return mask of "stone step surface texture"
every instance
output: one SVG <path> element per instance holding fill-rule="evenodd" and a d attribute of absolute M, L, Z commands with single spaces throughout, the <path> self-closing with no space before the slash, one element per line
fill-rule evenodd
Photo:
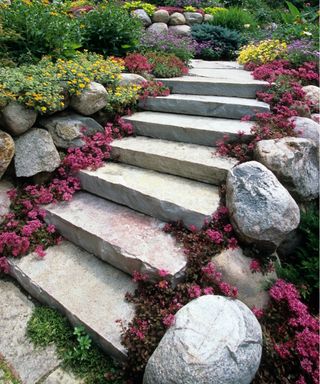
<path fill-rule="evenodd" d="M 108 263 L 121 270 L 132 275 L 134 271 L 146 273 L 151 277 L 157 277 L 159 269 L 164 269 L 168 272 L 170 277 L 178 278 L 182 276 L 186 263 L 186 258 L 181 247 L 177 245 L 173 237 L 165 233 L 162 229 L 164 224 L 156 219 L 139 213 L 125 207 L 84 192 L 78 192 L 71 201 L 44 207 L 47 213 L 46 218 L 47 222 L 55 225 L 58 230 L 65 238 Z"/>
<path fill-rule="evenodd" d="M 175 176 L 157 172 L 128 165 L 115 163 L 109 163 L 95 171 L 84 170 L 79 172 L 79 176 L 81 183 L 83 189 L 89 192 L 118 203 L 129 207 L 138 211 L 165 221 L 170 221 L 183 220 L 187 226 L 194 225 L 199 228 L 203 225 L 205 220 L 210 218 L 212 213 L 218 208 L 219 202 L 219 194 L 218 187 Z"/>
<path fill-rule="evenodd" d="M 234 158 L 222 157 L 217 154 L 216 148 L 214 148 L 165 140 L 153 139 L 145 137 L 130 137 L 119 140 L 112 141 L 112 156 L 122 163 L 124 163 L 161 172 L 175 175 L 199 181 L 219 185 L 225 181 L 229 170 L 238 163 Z"/>

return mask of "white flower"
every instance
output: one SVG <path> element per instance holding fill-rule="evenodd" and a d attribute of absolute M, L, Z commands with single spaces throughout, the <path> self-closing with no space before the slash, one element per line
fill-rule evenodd
<path fill-rule="evenodd" d="M 244 28 L 246 28 L 246 29 L 250 27 L 250 24 L 244 24 Z"/>
<path fill-rule="evenodd" d="M 312 36 L 312 33 L 307 31 L 303 31 L 302 34 L 308 36 Z"/>

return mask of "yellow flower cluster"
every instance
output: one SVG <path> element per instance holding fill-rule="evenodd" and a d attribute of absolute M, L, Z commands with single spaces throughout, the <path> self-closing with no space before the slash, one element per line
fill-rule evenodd
<path fill-rule="evenodd" d="M 287 44 L 278 40 L 265 40 L 255 44 L 250 44 L 242 48 L 239 54 L 238 61 L 241 64 L 245 64 L 251 62 L 258 64 L 263 64 L 272 61 L 276 59 L 285 57 L 287 53 Z"/>
<path fill-rule="evenodd" d="M 128 85 L 124 86 L 117 86 L 113 89 L 108 89 L 108 103 L 106 107 L 108 111 L 113 113 L 122 114 L 126 109 L 131 107 L 136 104 L 139 99 L 139 92 L 141 88 L 139 85 Z"/>
<path fill-rule="evenodd" d="M 182 9 L 184 9 L 184 11 L 189 12 L 195 12 L 197 9 L 195 7 L 188 5 L 190 6 L 186 6 Z"/>
<path fill-rule="evenodd" d="M 132 11 L 138 9 L 143 9 L 149 16 L 153 15 L 156 10 L 156 6 L 155 6 L 152 4 L 143 2 L 139 0 L 136 1 L 126 2 L 125 2 L 123 6 L 123 8 L 129 10 L 127 11 Z"/>
<path fill-rule="evenodd" d="M 208 7 L 204 8 L 205 13 L 208 14 L 212 15 L 213 17 L 216 13 L 221 12 L 226 12 L 227 10 L 226 8 L 220 7 Z"/>

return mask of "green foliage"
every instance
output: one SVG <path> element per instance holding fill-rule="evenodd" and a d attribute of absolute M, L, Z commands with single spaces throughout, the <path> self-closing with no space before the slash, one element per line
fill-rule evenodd
<path fill-rule="evenodd" d="M 188 72 L 187 66 L 185 67 L 183 62 L 173 54 L 160 53 L 150 52 L 145 55 L 152 66 L 152 73 L 155 77 L 160 78 L 166 78 L 179 77 Z"/>
<path fill-rule="evenodd" d="M 280 39 L 285 42 L 290 43 L 294 40 L 297 40 L 303 38 L 307 38 L 313 41 L 316 46 L 320 45 L 319 44 L 318 33 L 318 26 L 310 23 L 304 24 L 295 23 L 297 24 L 285 24 L 279 25 L 273 33 L 273 39 Z"/>
<path fill-rule="evenodd" d="M 152 16 L 156 10 L 156 6 L 155 5 L 138 0 L 136 1 L 129 1 L 124 3 L 123 8 L 129 10 L 127 11 L 132 11 L 138 9 L 142 9 L 150 16 Z"/>
<path fill-rule="evenodd" d="M 117 370 L 111 359 L 104 355 L 100 349 L 94 345 L 82 326 L 76 327 L 72 330 L 66 318 L 61 315 L 60 313 L 53 309 L 45 307 L 36 307 L 33 312 L 27 326 L 27 334 L 34 344 L 40 346 L 47 346 L 54 343 L 56 345 L 58 356 L 62 359 L 64 367 L 71 370 L 76 375 L 83 379 L 86 384 L 104 384 L 109 383 L 118 384 L 122 383 L 122 380 L 113 378 L 117 376 Z M 106 373 L 111 379 L 106 381 Z"/>
<path fill-rule="evenodd" d="M 123 55 L 128 51 L 134 50 L 138 43 L 142 30 L 142 24 L 138 19 L 130 16 L 127 11 L 115 3 L 110 2 L 108 5 L 103 4 L 99 5 L 93 10 L 83 15 L 81 19 L 83 42 L 83 47 L 89 50 L 107 55 Z"/>
<path fill-rule="evenodd" d="M 20 380 L 17 379 L 11 371 L 9 367 L 4 360 L 3 361 L 0 355 L 0 365 L 1 379 L 0 383 L 3 384 L 21 384 Z"/>
<path fill-rule="evenodd" d="M 245 29 L 249 30 L 253 30 L 257 27 L 257 23 L 254 17 L 251 13 L 246 10 L 236 7 L 230 7 L 228 9 L 214 13 L 213 18 L 210 22 L 210 24 L 220 26 L 234 30 L 240 31 L 241 32 Z"/>
<path fill-rule="evenodd" d="M 290 2 L 287 1 L 285 2 L 288 8 L 288 12 L 285 12 L 281 14 L 283 22 L 286 24 L 293 24 L 296 22 L 300 22 L 301 20 L 301 13 L 297 7 L 293 4 Z"/>

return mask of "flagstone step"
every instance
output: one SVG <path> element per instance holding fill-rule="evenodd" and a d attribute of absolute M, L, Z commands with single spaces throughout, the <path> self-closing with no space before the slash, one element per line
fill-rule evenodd
<path fill-rule="evenodd" d="M 175 175 L 184 177 L 195 180 L 209 183 L 219 185 L 225 181 L 229 170 L 239 162 L 235 158 L 223 157 L 217 154 L 217 149 L 205 146 L 150 138 L 139 136 L 137 137 L 129 137 L 119 140 L 112 141 L 112 156 L 120 162 Z"/>
<path fill-rule="evenodd" d="M 227 71 L 219 69 L 215 70 L 210 69 L 192 70 L 191 68 L 190 73 L 196 73 L 200 72 L 200 76 L 187 76 L 175 78 L 161 79 L 164 84 L 170 88 L 172 94 L 178 94 L 200 95 L 217 96 L 221 96 L 243 98 L 250 98 L 255 99 L 257 91 L 261 91 L 267 87 L 269 83 L 253 79 L 249 72 L 241 70 L 227 70 Z M 201 77 L 202 72 L 208 76 L 209 77 Z"/>
<path fill-rule="evenodd" d="M 248 140 L 252 137 L 250 131 L 254 124 L 253 122 L 242 121 L 238 120 L 197 116 L 193 116 L 180 114 L 145 111 L 134 113 L 133 115 L 124 117 L 124 119 L 132 124 L 134 128 L 134 133 L 138 135 L 151 137 L 161 139 L 210 146 L 216 146 L 217 142 L 221 140 L 227 135 L 229 142 L 237 140 L 239 131 L 243 133 L 243 139 Z"/>
<path fill-rule="evenodd" d="M 226 118 L 239 119 L 246 115 L 253 115 L 258 112 L 269 112 L 270 109 L 268 104 L 253 99 L 229 97 L 211 96 L 176 94 L 172 94 L 168 96 L 154 97 L 149 97 L 144 100 L 140 101 L 139 106 L 144 110 L 192 115 L 206 116 Z"/>
<path fill-rule="evenodd" d="M 125 292 L 134 292 L 135 286 L 130 276 L 118 270 L 71 243 L 64 241 L 61 245 L 51 247 L 46 250 L 46 255 L 41 261 L 33 254 L 20 258 L 11 258 L 9 262 L 12 276 L 17 279 L 27 292 L 39 301 L 51 307 L 57 308 L 66 316 L 74 326 L 83 325 L 91 336 L 102 348 L 108 354 L 119 360 L 124 360 L 127 352 L 121 342 L 121 326 L 115 321 L 122 320 L 126 324 L 134 317 L 134 306 L 125 301 Z"/>
<path fill-rule="evenodd" d="M 79 177 L 84 190 L 131 208 L 164 221 L 173 221 L 182 220 L 187 226 L 194 225 L 199 228 L 203 225 L 205 220 L 210 218 L 211 214 L 216 211 L 219 205 L 219 189 L 215 186 L 179 177 L 136 167 L 130 165 L 114 163 L 110 162 L 95 171 L 83 170 L 79 172 Z"/>
<path fill-rule="evenodd" d="M 47 222 L 56 226 L 58 230 L 65 238 L 95 255 L 104 261 L 123 271 L 132 275 L 134 271 L 146 273 L 151 277 L 157 278 L 159 269 L 165 269 L 173 280 L 177 280 L 182 276 L 186 263 L 186 258 L 182 249 L 171 236 L 162 230 L 164 224 L 158 220 L 85 192 L 80 192 L 74 195 L 72 201 L 44 207 L 47 213 L 46 218 Z"/>

